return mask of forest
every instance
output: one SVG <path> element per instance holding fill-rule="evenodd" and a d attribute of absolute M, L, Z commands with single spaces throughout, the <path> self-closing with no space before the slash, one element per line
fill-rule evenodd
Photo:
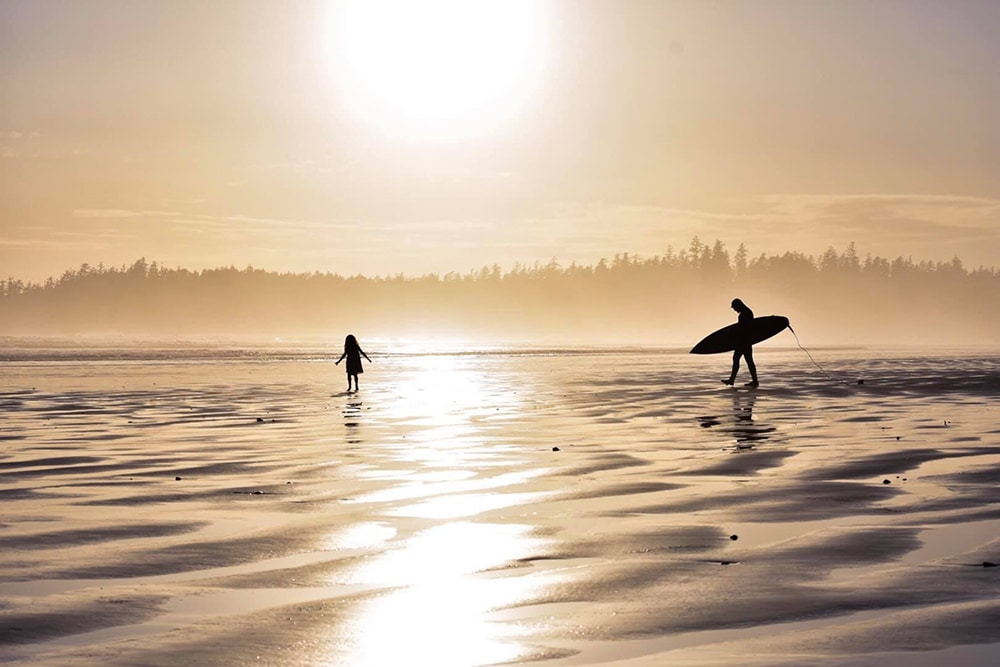
<path fill-rule="evenodd" d="M 423 275 L 346 276 L 335 273 L 278 273 L 248 266 L 198 270 L 168 268 L 142 258 L 124 267 L 82 266 L 39 284 L 10 278 L 0 281 L 0 336 L 110 336 L 165 339 L 176 337 L 337 338 L 352 331 L 365 338 L 459 337 L 501 342 L 686 345 L 737 317 L 728 307 L 732 298 L 740 297 L 759 315 L 786 314 L 803 342 L 826 345 L 883 344 L 983 345 L 1000 343 L 1000 271 L 992 267 L 966 268 L 958 257 L 946 263 L 860 255 L 853 243 L 841 251 L 830 248 L 818 257 L 797 252 L 751 256 L 743 243 L 731 254 L 722 242 L 704 244 L 696 236 L 685 249 L 667 248 L 664 254 L 646 258 L 626 253 L 591 265 L 542 263 L 503 270 L 495 264 L 473 272 Z"/>

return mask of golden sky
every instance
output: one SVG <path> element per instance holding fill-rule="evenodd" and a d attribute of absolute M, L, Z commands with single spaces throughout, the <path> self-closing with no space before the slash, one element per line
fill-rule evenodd
<path fill-rule="evenodd" d="M 651 255 L 687 245 L 692 236 L 747 246 L 753 254 L 791 250 L 815 253 L 856 241 L 860 252 L 941 261 L 958 254 L 968 266 L 1000 264 L 1000 3 L 990 0 L 721 0 L 544 0 L 368 2 L 242 0 L 145 2 L 122 0 L 1 0 L 0 5 L 0 274 L 36 281 L 83 263 L 117 265 L 143 257 L 174 267 L 255 266 L 276 270 L 379 274 L 466 271 L 489 263 L 592 262 L 620 251 Z"/>

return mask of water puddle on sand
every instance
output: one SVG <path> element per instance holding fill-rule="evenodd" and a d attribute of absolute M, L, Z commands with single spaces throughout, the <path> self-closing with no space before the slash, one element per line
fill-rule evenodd
<path fill-rule="evenodd" d="M 835 664 L 841 667 L 940 667 L 947 665 L 966 667 L 994 667 L 1000 663 L 1000 643 L 955 646 L 944 649 L 925 651 L 904 651 L 876 653 L 854 658 L 838 658 Z"/>
<path fill-rule="evenodd" d="M 862 566 L 846 564 L 833 570 L 829 576 L 830 582 L 842 582 L 904 567 L 935 565 L 948 559 L 953 564 L 982 565 L 973 558 L 963 556 L 1000 537 L 1000 519 L 952 524 L 928 525 L 907 523 L 897 524 L 896 527 L 919 530 L 920 547 L 890 561 Z M 859 516 L 820 521 L 783 523 L 750 523 L 728 524 L 724 528 L 737 538 L 732 543 L 735 548 L 750 549 L 773 546 L 791 540 L 797 540 L 809 534 L 840 530 L 846 528 L 884 528 L 885 524 L 874 522 L 871 516 Z"/>
<path fill-rule="evenodd" d="M 725 529 L 738 538 L 732 544 L 741 548 L 755 548 L 774 545 L 813 533 L 840 529 L 846 527 L 859 527 L 876 525 L 871 516 L 856 516 L 814 521 L 770 523 L 738 523 L 726 524 Z"/>
<path fill-rule="evenodd" d="M 758 657 L 759 661 L 747 661 L 751 664 L 810 664 L 843 667 L 939 667 L 943 665 L 961 665 L 965 667 L 994 667 L 1000 654 L 1000 643 L 956 646 L 932 651 L 903 651 L 872 653 L 858 656 L 822 655 L 797 656 L 808 660 L 804 662 L 790 661 L 791 654 L 774 654 L 769 662 L 766 655 L 750 656 L 738 653 L 740 646 L 721 648 L 724 644 L 767 637 L 787 636 L 796 633 L 830 629 L 836 626 L 869 623 L 901 611 L 896 609 L 864 611 L 803 621 L 796 621 L 743 628 L 688 632 L 649 639 L 562 643 L 549 641 L 549 645 L 580 651 L 575 655 L 560 661 L 564 665 L 625 664 L 638 666 L 682 664 L 699 665 L 724 665 L 741 664 L 741 658 Z M 683 652 L 697 648 L 698 652 L 688 656 Z"/>
<path fill-rule="evenodd" d="M 188 571 L 172 574 L 130 578 L 126 577 L 95 579 L 62 579 L 36 580 L 0 583 L 0 595 L 34 598 L 100 588 L 105 596 L 115 589 L 140 585 L 163 585 L 194 582 L 202 580 L 288 569 L 336 561 L 369 553 L 369 548 L 355 548 L 335 551 L 310 552 L 277 558 L 257 561 L 241 565 Z"/>
<path fill-rule="evenodd" d="M 567 643 L 551 642 L 555 646 L 579 650 L 578 654 L 562 661 L 566 665 L 587 665 L 623 662 L 656 655 L 656 664 L 671 665 L 673 661 L 670 652 L 758 638 L 765 634 L 769 636 L 827 628 L 834 624 L 865 622 L 892 612 L 879 610 L 859 612 L 835 617 L 761 625 L 745 628 L 733 628 L 685 632 L 649 639 L 600 641 Z M 727 664 L 724 660 L 715 663 L 709 660 L 709 664 Z"/>
<path fill-rule="evenodd" d="M 223 590 L 175 596 L 168 601 L 156 617 L 146 622 L 115 626 L 61 637 L 31 645 L 30 654 L 36 658 L 43 658 L 46 652 L 62 648 L 88 646 L 157 635 L 184 627 L 189 627 L 204 619 L 214 619 L 224 615 L 242 615 L 270 608 L 352 596 L 370 590 L 370 586 L 337 585 L 329 587 L 301 589 L 253 589 Z"/>
<path fill-rule="evenodd" d="M 988 543 L 996 540 L 1000 534 L 1000 519 L 949 525 L 925 526 L 911 526 L 921 530 L 919 537 L 922 543 L 920 547 L 893 561 L 865 566 L 844 566 L 832 571 L 828 581 L 841 583 L 905 567 L 958 565 L 981 566 L 982 562 L 965 555 Z"/>
<path fill-rule="evenodd" d="M 952 475 L 971 471 L 980 466 L 1000 466 L 1000 454 L 988 454 L 972 455 L 937 459 L 925 462 L 912 471 L 909 477 L 932 477 L 942 475 Z"/>
<path fill-rule="evenodd" d="M 937 526 L 928 528 L 919 535 L 923 544 L 920 548 L 905 555 L 899 562 L 910 565 L 923 564 L 948 558 L 958 558 L 1000 537 L 1000 519 L 952 525 Z"/>

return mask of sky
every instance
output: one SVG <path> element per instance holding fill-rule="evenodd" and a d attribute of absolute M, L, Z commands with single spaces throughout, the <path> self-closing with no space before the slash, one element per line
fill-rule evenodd
<path fill-rule="evenodd" d="M 861 254 L 947 261 L 958 255 L 967 267 L 1000 265 L 1000 3 L 990 0 L 539 0 L 390 2 L 236 0 L 147 2 L 120 0 L 0 0 L 0 276 L 39 281 L 83 264 L 123 265 L 142 257 L 172 267 L 254 266 L 271 270 L 376 275 L 463 272 L 494 264 L 591 262 L 625 252 L 648 256 L 687 246 L 694 235 L 757 254 L 796 251 L 814 255 L 855 242 Z"/>

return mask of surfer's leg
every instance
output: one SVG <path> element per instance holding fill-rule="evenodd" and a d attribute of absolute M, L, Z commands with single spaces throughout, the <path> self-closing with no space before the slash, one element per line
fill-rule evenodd
<path fill-rule="evenodd" d="M 758 384 L 758 380 L 756 368 L 752 352 L 752 348 L 747 348 L 744 354 L 748 369 L 751 375 L 752 383 L 755 387 Z"/>
<path fill-rule="evenodd" d="M 733 360 L 731 374 L 728 380 L 722 380 L 723 383 L 729 385 L 733 385 L 739 370 L 739 361 L 741 353 L 738 349 L 733 354 Z"/>

